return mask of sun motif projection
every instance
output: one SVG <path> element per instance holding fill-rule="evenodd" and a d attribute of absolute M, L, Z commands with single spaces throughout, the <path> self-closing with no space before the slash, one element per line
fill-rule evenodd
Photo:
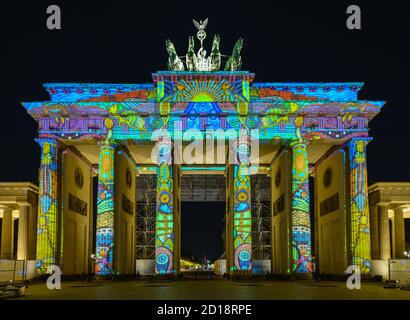
<path fill-rule="evenodd" d="M 48 266 L 56 264 L 57 246 L 56 248 L 57 234 L 57 150 L 57 144 L 56 140 L 47 139 L 39 141 L 41 148 L 42 146 L 41 161 L 40 179 L 39 194 L 38 222 L 37 231 L 37 245 L 36 268 L 40 274 L 47 272 Z"/>
<path fill-rule="evenodd" d="M 165 95 L 165 100 L 168 102 L 227 102 L 246 101 L 242 94 L 242 81 L 239 80 L 233 83 L 231 83 L 226 80 L 221 80 L 217 81 L 213 80 L 209 80 L 203 81 L 195 80 L 189 81 L 181 80 L 175 84 L 168 81 L 165 82 L 163 91 Z"/>
<path fill-rule="evenodd" d="M 252 256 L 251 215 L 250 184 L 249 161 L 249 146 L 245 143 L 240 143 L 237 150 L 238 160 L 239 164 L 234 166 L 234 215 L 233 220 L 234 228 L 233 232 L 234 242 L 234 270 L 252 270 L 252 264 L 251 260 Z"/>
<path fill-rule="evenodd" d="M 155 265 L 156 273 L 161 274 L 173 273 L 174 234 L 173 199 L 173 180 L 171 158 L 172 147 L 170 141 L 166 139 L 158 143 L 158 165 L 159 165 L 157 173 L 157 197 L 156 201 L 157 205 L 156 211 L 156 223 L 155 254 L 156 260 Z"/>
<path fill-rule="evenodd" d="M 311 235 L 310 214 L 309 201 L 310 203 L 309 190 L 309 177 L 307 151 L 307 147 L 300 138 L 292 144 L 292 200 L 291 204 L 292 210 L 292 247 L 292 271 L 298 273 L 303 273 L 312 272 L 311 247 Z M 296 123 L 297 127 L 300 128 L 302 120 L 297 118 Z M 301 133 L 298 130 L 298 135 Z"/>
<path fill-rule="evenodd" d="M 370 262 L 371 258 L 370 243 L 370 227 L 369 214 L 367 174 L 366 155 L 366 146 L 370 139 L 371 138 L 354 138 L 349 141 L 350 186 L 350 197 L 351 231 L 351 246 L 352 264 L 358 266 L 363 274 L 370 272 L 371 265 Z"/>
<path fill-rule="evenodd" d="M 106 139 L 100 143 L 99 169 L 98 174 L 97 218 L 96 229 L 96 258 L 95 273 L 101 275 L 109 275 L 113 273 L 114 236 L 114 214 L 115 210 L 114 205 L 114 155 L 116 145 L 110 140 L 111 132 L 110 130 Z M 112 128 L 112 122 L 110 119 L 106 119 L 105 124 L 109 130 Z"/>

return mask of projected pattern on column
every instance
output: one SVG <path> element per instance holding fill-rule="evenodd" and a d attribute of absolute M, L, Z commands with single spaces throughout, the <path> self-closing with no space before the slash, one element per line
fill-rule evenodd
<path fill-rule="evenodd" d="M 292 219 L 292 271 L 299 273 L 303 273 L 312 272 L 311 251 L 311 235 L 310 214 L 309 179 L 307 149 L 306 145 L 302 140 L 300 134 L 300 129 L 297 129 L 298 140 L 291 145 L 292 149 Z M 298 118 L 295 122 L 297 128 L 300 128 L 303 122 L 303 118 Z"/>
<path fill-rule="evenodd" d="M 155 265 L 156 273 L 165 274 L 173 272 L 174 235 L 173 206 L 173 180 L 171 154 L 172 150 L 170 141 L 166 140 L 158 143 L 158 164 L 159 166 L 157 170 L 157 189 L 156 228 L 155 251 L 156 262 Z"/>
<path fill-rule="evenodd" d="M 116 145 L 108 139 L 100 143 L 100 150 L 98 176 L 97 218 L 96 233 L 96 253 L 97 257 L 95 268 L 96 274 L 103 275 L 108 275 L 113 273 L 114 230 L 114 214 L 115 210 L 114 203 L 114 154 Z"/>
<path fill-rule="evenodd" d="M 252 257 L 251 214 L 250 183 L 249 169 L 247 161 L 249 148 L 248 144 L 242 143 L 238 145 L 238 155 L 239 165 L 234 165 L 234 219 L 233 217 L 234 227 L 233 233 L 234 239 L 234 270 L 251 270 L 252 266 L 251 257 Z"/>
<path fill-rule="evenodd" d="M 38 219 L 37 228 L 37 240 L 36 269 L 41 273 L 47 272 L 48 266 L 56 264 L 57 244 L 57 171 L 57 157 L 57 144 L 56 140 L 49 139 L 39 140 L 40 147 L 42 147 L 40 176 L 39 197 Z"/>
<path fill-rule="evenodd" d="M 366 145 L 372 139 L 368 138 L 353 138 L 348 142 L 349 150 L 350 176 L 350 199 L 351 221 L 351 246 L 352 264 L 360 267 L 361 272 L 365 273 L 370 272 L 371 265 L 370 230 L 367 175 L 366 154 Z"/>

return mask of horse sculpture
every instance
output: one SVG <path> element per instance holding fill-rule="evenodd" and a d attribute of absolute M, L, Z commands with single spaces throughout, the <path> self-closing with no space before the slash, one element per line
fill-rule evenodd
<path fill-rule="evenodd" d="M 176 71 L 183 71 L 185 70 L 184 65 L 182 61 L 179 57 L 176 52 L 176 50 L 173 44 L 170 40 L 166 39 L 166 49 L 168 53 L 169 57 L 168 58 L 168 66 L 169 70 Z"/>
<path fill-rule="evenodd" d="M 221 55 L 219 49 L 220 38 L 218 34 L 215 34 L 214 36 L 212 48 L 211 55 L 210 54 L 211 61 L 210 65 L 211 71 L 217 71 L 220 69 L 221 61 Z"/>
<path fill-rule="evenodd" d="M 187 70 L 191 72 L 212 72 L 221 70 L 222 56 L 220 52 L 220 36 L 215 33 L 213 40 L 211 54 L 207 57 L 207 52 L 203 46 L 203 42 L 206 37 L 205 27 L 207 26 L 208 19 L 198 22 L 194 20 L 195 25 L 198 30 L 197 37 L 201 44 L 197 53 L 195 53 L 195 40 L 193 36 L 189 36 L 188 49 L 185 57 L 181 59 L 177 54 L 174 44 L 168 39 L 166 41 L 166 49 L 168 53 L 168 69 L 172 71 L 183 71 Z M 239 38 L 236 43 L 232 53 L 225 65 L 224 70 L 227 71 L 235 71 L 240 69 L 242 62 L 240 53 L 243 45 L 243 39 Z"/>
<path fill-rule="evenodd" d="M 232 55 L 229 58 L 225 65 L 224 71 L 235 71 L 239 69 L 240 69 L 242 62 L 240 52 L 243 46 L 243 39 L 239 38 L 236 43 L 234 47 Z"/>
<path fill-rule="evenodd" d="M 197 69 L 197 58 L 194 49 L 195 41 L 194 43 L 194 38 L 195 37 L 191 36 L 189 38 L 188 51 L 187 49 L 186 60 L 186 66 L 189 72 L 190 71 L 196 71 Z"/>

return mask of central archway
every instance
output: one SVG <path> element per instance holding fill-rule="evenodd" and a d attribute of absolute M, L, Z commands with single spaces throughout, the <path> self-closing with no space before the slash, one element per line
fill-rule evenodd
<path fill-rule="evenodd" d="M 186 174 L 182 175 L 181 188 L 181 258 L 190 260 L 206 266 L 208 260 L 213 262 L 220 258 L 224 253 L 224 245 L 223 232 L 225 227 L 226 201 L 226 190 L 225 177 L 221 174 L 200 174 Z"/>

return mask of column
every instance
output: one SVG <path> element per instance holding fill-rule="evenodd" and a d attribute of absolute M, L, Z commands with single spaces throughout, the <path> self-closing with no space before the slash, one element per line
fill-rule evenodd
<path fill-rule="evenodd" d="M 29 205 L 21 204 L 19 206 L 18 230 L 17 256 L 18 261 L 19 260 L 27 260 L 28 258 L 28 229 L 29 209 Z"/>
<path fill-rule="evenodd" d="M 370 218 L 371 250 L 371 259 L 374 260 L 379 260 L 380 258 L 379 237 L 379 217 L 378 206 L 376 205 L 371 205 L 370 208 Z"/>
<path fill-rule="evenodd" d="M 174 222 L 174 272 L 179 273 L 181 268 L 180 269 L 181 249 L 181 194 L 180 190 L 181 186 L 181 169 L 180 165 L 175 165 L 174 163 L 173 168 L 173 202 L 174 212 L 173 211 Z"/>
<path fill-rule="evenodd" d="M 13 254 L 12 250 L 13 234 L 13 225 L 12 210 L 9 208 L 5 207 L 3 210 L 2 230 L 1 245 L 1 259 L 12 259 Z"/>
<path fill-rule="evenodd" d="M 156 222 L 155 245 L 155 270 L 156 274 L 169 274 L 174 273 L 175 269 L 174 262 L 174 248 L 175 244 L 174 229 L 174 210 L 173 187 L 172 147 L 172 143 L 168 137 L 163 137 L 157 144 L 157 186 L 156 209 Z"/>
<path fill-rule="evenodd" d="M 292 156 L 291 185 L 291 226 L 291 271 L 300 274 L 304 274 L 309 275 L 312 271 L 311 242 L 310 206 L 309 181 L 308 161 L 307 152 L 307 145 L 299 136 L 299 139 L 292 142 L 291 145 Z M 302 120 L 296 120 L 300 126 Z"/>
<path fill-rule="evenodd" d="M 38 207 L 37 205 L 33 205 L 29 207 L 29 212 L 28 233 L 28 255 L 27 259 L 30 260 L 35 260 L 36 258 L 36 253 L 37 229 L 37 219 Z"/>
<path fill-rule="evenodd" d="M 399 259 L 403 259 L 404 257 L 405 245 L 405 229 L 404 222 L 403 209 L 401 208 L 395 208 L 394 211 L 394 239 L 395 247 L 394 258 Z"/>
<path fill-rule="evenodd" d="M 232 222 L 233 218 L 234 198 L 233 185 L 233 167 L 235 166 L 228 163 L 226 166 L 226 203 L 225 226 L 225 234 L 226 268 L 226 273 L 230 275 L 233 271 L 234 262 L 233 261 L 234 254 L 233 253 L 233 226 Z"/>
<path fill-rule="evenodd" d="M 391 252 L 390 247 L 391 249 L 390 238 L 390 230 L 388 212 L 388 206 L 383 205 L 379 205 L 378 207 L 379 215 L 379 230 L 380 252 L 380 259 L 385 260 L 387 260 L 391 258 Z"/>
<path fill-rule="evenodd" d="M 95 272 L 97 275 L 106 276 L 112 275 L 114 272 L 113 264 L 114 260 L 114 231 L 115 216 L 114 175 L 114 161 L 116 145 L 108 133 L 107 139 L 99 143 L 100 151 L 99 157 L 98 172 L 97 210 L 96 231 L 96 253 Z M 112 129 L 112 124 L 108 118 L 107 118 L 105 122 L 108 129 Z"/>
<path fill-rule="evenodd" d="M 94 244 L 95 246 L 94 239 L 94 209 L 93 211 L 94 206 L 93 201 L 95 201 L 93 196 L 94 192 L 94 185 L 93 178 L 97 175 L 93 168 L 91 166 L 90 168 L 90 178 L 89 191 L 90 195 L 89 202 L 89 213 L 90 211 L 89 218 L 88 239 L 89 243 L 88 250 L 89 254 L 88 261 L 88 272 L 92 274 L 95 270 L 95 266 L 94 261 L 95 260 L 91 259 L 91 255 L 94 254 Z"/>
<path fill-rule="evenodd" d="M 236 158 L 237 162 L 233 167 L 233 261 L 233 271 L 252 271 L 252 225 L 251 202 L 250 162 L 250 147 L 247 140 L 247 135 L 239 138 L 238 146 L 236 150 L 237 154 Z"/>
<path fill-rule="evenodd" d="M 37 231 L 36 268 L 40 274 L 47 272 L 48 266 L 57 264 L 57 254 L 58 210 L 58 152 L 56 139 L 39 139 L 39 143 L 41 147 L 41 164 L 39 176 L 39 203 L 38 208 Z"/>
<path fill-rule="evenodd" d="M 351 259 L 350 264 L 358 266 L 363 274 L 370 272 L 371 264 L 371 251 L 370 228 L 369 214 L 368 191 L 367 166 L 366 161 L 366 149 L 367 143 L 372 139 L 365 137 L 361 138 L 353 138 L 348 142 L 349 154 L 349 175 L 350 187 L 348 188 L 350 192 L 348 206 L 350 210 L 350 220 L 348 224 L 350 228 L 349 232 L 350 236 L 350 246 L 349 250 Z"/>

